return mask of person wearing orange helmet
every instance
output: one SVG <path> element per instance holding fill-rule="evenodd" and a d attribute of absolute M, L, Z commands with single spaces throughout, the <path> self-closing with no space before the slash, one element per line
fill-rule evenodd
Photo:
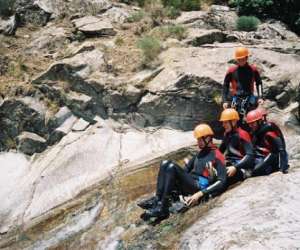
<path fill-rule="evenodd" d="M 230 108 L 222 111 L 220 119 L 225 130 L 224 137 L 221 144 L 219 148 L 222 153 L 225 153 L 227 169 L 228 181 L 229 185 L 234 183 L 238 181 L 242 181 L 249 176 L 253 167 L 254 157 L 254 152 L 249 133 L 238 126 L 238 122 L 240 118 L 238 113 L 234 108 Z"/>
<path fill-rule="evenodd" d="M 143 219 L 148 219 L 152 217 L 163 219 L 169 216 L 169 197 L 174 190 L 178 191 L 182 196 L 191 195 L 186 201 L 187 205 L 191 206 L 197 203 L 200 199 L 221 193 L 225 187 L 226 179 L 225 158 L 214 144 L 212 140 L 214 135 L 212 130 L 208 124 L 199 124 L 194 130 L 194 136 L 197 141 L 199 152 L 195 155 L 186 164 L 185 168 L 181 167 L 174 162 L 167 160 L 162 161 L 160 167 L 157 179 L 157 187 L 155 196 L 137 204 L 144 209 L 149 209 L 142 216 Z"/>
<path fill-rule="evenodd" d="M 246 121 L 251 129 L 253 137 L 252 136 L 252 141 L 254 145 L 256 153 L 255 159 L 255 164 L 252 175 L 255 176 L 263 175 L 267 175 L 275 171 L 281 170 L 282 173 L 287 173 L 289 168 L 288 161 L 288 155 L 286 151 L 284 138 L 282 133 L 279 127 L 274 123 L 269 123 L 266 119 L 267 111 L 260 109 L 256 109 L 249 112 L 246 117 Z"/>
<path fill-rule="evenodd" d="M 258 104 L 263 104 L 263 87 L 261 78 L 259 73 L 255 65 L 248 64 L 248 58 L 250 54 L 249 50 L 244 47 L 238 47 L 235 51 L 235 58 L 237 65 L 229 68 L 227 72 L 224 80 L 223 89 L 223 108 L 225 109 L 229 107 L 232 101 L 236 103 L 238 99 L 242 100 L 248 98 L 248 104 L 251 109 L 255 108 Z M 256 83 L 256 88 L 258 99 L 254 94 L 254 83 Z"/>

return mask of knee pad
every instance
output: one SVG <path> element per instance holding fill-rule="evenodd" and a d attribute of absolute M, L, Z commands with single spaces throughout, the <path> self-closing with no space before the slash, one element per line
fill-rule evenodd
<path fill-rule="evenodd" d="M 164 160 L 162 161 L 161 162 L 160 167 L 165 167 L 169 165 L 170 161 L 168 160 Z"/>
<path fill-rule="evenodd" d="M 169 172 L 173 172 L 175 169 L 175 164 L 171 162 L 170 161 L 166 168 L 166 171 Z"/>

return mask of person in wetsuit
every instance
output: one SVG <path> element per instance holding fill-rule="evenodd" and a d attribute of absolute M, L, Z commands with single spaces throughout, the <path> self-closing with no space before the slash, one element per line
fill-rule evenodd
<path fill-rule="evenodd" d="M 249 133 L 238 126 L 239 116 L 238 112 L 234 109 L 230 108 L 224 110 L 221 114 L 220 120 L 225 130 L 224 137 L 221 144 L 219 148 L 222 153 L 225 153 L 227 170 L 228 179 L 227 183 L 230 185 L 235 183 L 241 181 L 250 176 L 254 161 L 254 152 Z"/>
<path fill-rule="evenodd" d="M 215 196 L 223 191 L 226 183 L 226 177 L 225 158 L 214 144 L 212 141 L 214 133 L 208 124 L 199 124 L 194 130 L 194 136 L 197 140 L 199 152 L 188 161 L 184 169 L 174 162 L 167 160 L 162 161 L 160 167 L 157 179 L 157 187 L 155 196 L 137 204 L 144 209 L 150 209 L 144 214 L 146 218 L 153 217 L 163 219 L 169 216 L 169 199 L 172 191 L 176 190 L 177 191 L 184 196 L 191 195 L 186 201 L 189 207 L 198 203 L 200 199 L 211 196 Z"/>
<path fill-rule="evenodd" d="M 267 111 L 258 108 L 249 112 L 246 117 L 247 122 L 252 131 L 252 141 L 254 145 L 255 149 L 255 165 L 252 174 L 254 176 L 267 175 L 271 173 L 279 170 L 283 173 L 287 173 L 289 168 L 288 161 L 288 155 L 286 151 L 285 142 L 282 131 L 280 129 L 275 123 L 269 122 L 266 119 Z"/>
<path fill-rule="evenodd" d="M 227 72 L 224 80 L 222 100 L 224 109 L 229 108 L 232 101 L 233 101 L 239 105 L 240 101 L 237 100 L 243 100 L 248 98 L 247 109 L 252 109 L 256 108 L 257 104 L 263 104 L 263 87 L 261 78 L 259 73 L 257 69 L 254 65 L 248 63 L 249 51 L 247 48 L 242 47 L 238 47 L 235 51 L 235 58 L 237 62 L 237 65 L 230 67 Z M 257 97 L 254 94 L 254 83 L 256 83 Z"/>

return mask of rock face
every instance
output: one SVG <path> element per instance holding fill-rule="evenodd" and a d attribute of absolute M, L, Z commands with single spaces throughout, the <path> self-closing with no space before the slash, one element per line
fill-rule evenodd
<path fill-rule="evenodd" d="M 46 140 L 43 138 L 33 133 L 27 132 L 22 132 L 22 134 L 18 136 L 17 141 L 18 139 L 18 149 L 19 151 L 29 155 L 33 155 L 34 153 L 38 153 L 43 152 L 46 148 L 47 147 Z"/>
<path fill-rule="evenodd" d="M 17 21 L 16 16 L 13 16 L 8 19 L 9 20 L 4 20 L 0 18 L 0 35 L 2 32 L 2 34 L 10 36 L 15 34 L 17 27 Z"/>
<path fill-rule="evenodd" d="M 160 129 L 148 132 L 144 132 L 127 127 L 120 124 L 113 124 L 109 126 L 102 121 L 82 132 L 70 132 L 54 147 L 44 152 L 30 163 L 30 167 L 25 174 L 15 179 L 15 191 L 13 196 L 0 206 L 0 218 L 2 219 L 0 231 L 3 233 L 10 228 L 22 223 L 26 223 L 48 211 L 58 205 L 77 196 L 80 192 L 94 184 L 113 178 L 121 168 L 130 172 L 141 164 L 169 152 L 191 144 L 194 140 L 190 132 L 186 133 L 168 129 Z"/>
<path fill-rule="evenodd" d="M 84 17 L 81 17 L 83 18 L 73 20 L 73 23 L 78 30 L 82 32 L 88 36 L 102 36 L 115 35 L 116 33 L 113 28 L 113 27 L 109 20 L 105 20 L 92 16 L 88 16 Z"/>
<path fill-rule="evenodd" d="M 279 173 L 273 174 L 272 176 L 249 179 L 241 185 L 223 195 L 220 202 L 185 232 L 181 240 L 180 249 L 213 249 L 228 248 L 232 249 L 236 248 L 259 249 L 271 248 L 282 249 L 296 249 L 299 245 L 299 223 L 300 219 L 298 209 L 300 202 L 297 197 L 300 193 L 299 185 L 296 181 L 300 175 L 300 171 L 298 167 L 286 176 Z M 283 184 L 286 188 L 281 188 Z"/>

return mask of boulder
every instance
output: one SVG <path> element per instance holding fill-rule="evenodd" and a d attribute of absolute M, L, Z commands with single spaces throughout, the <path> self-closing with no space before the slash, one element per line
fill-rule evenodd
<path fill-rule="evenodd" d="M 74 132 L 79 131 L 83 131 L 87 129 L 90 124 L 90 123 L 81 118 L 73 125 L 72 130 Z"/>
<path fill-rule="evenodd" d="M 45 27 L 45 28 L 34 33 L 32 37 L 32 41 L 27 47 L 25 50 L 26 53 L 31 54 L 38 54 L 40 55 L 41 53 L 46 54 L 53 54 L 64 48 L 69 43 L 69 39 L 71 35 L 69 31 L 62 27 L 59 27 L 52 25 L 48 26 Z"/>
<path fill-rule="evenodd" d="M 16 16 L 11 16 L 9 19 L 5 20 L 0 18 L 0 35 L 1 33 L 8 36 L 16 35 L 15 34 L 17 27 L 18 24 Z"/>
<path fill-rule="evenodd" d="M 93 16 L 86 16 L 81 18 L 72 20 L 73 23 L 76 28 L 77 29 L 82 32 L 88 36 L 112 36 L 116 34 L 116 32 L 113 27 L 109 20 L 110 19 L 103 19 Z"/>
<path fill-rule="evenodd" d="M 184 41 L 187 45 L 191 45 L 196 47 L 199 46 L 206 44 L 211 44 L 216 42 L 220 42 L 221 43 L 226 41 L 226 37 L 227 35 L 226 33 L 219 30 L 214 29 L 210 30 L 206 30 L 190 28 L 189 30 L 188 28 L 188 37 Z"/>
<path fill-rule="evenodd" d="M 16 13 L 20 19 L 21 24 L 25 25 L 26 23 L 30 23 L 36 25 L 43 26 L 47 24 L 47 23 L 50 19 L 51 13 L 50 13 L 39 7 L 39 5 L 35 4 L 35 0 L 16 0 L 14 6 Z"/>
<path fill-rule="evenodd" d="M 45 139 L 40 136 L 39 136 L 36 134 L 24 131 L 17 137 L 18 145 L 18 149 L 19 151 L 24 153 L 25 154 L 32 155 L 35 153 L 40 153 L 45 150 L 47 146 L 46 141 Z"/>

